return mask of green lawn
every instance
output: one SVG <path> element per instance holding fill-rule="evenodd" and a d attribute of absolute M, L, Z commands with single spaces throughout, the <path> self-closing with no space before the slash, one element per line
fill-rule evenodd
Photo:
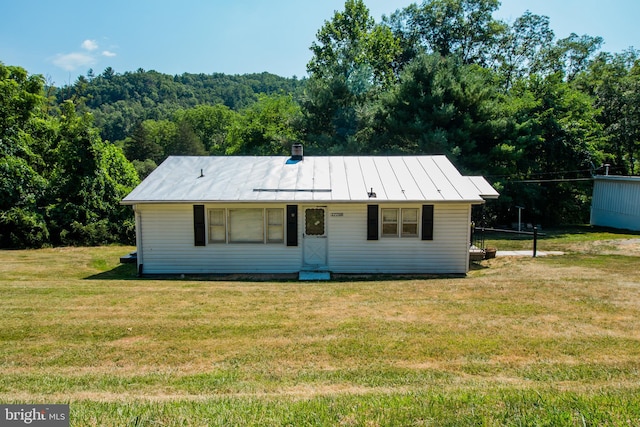
<path fill-rule="evenodd" d="M 0 252 L 0 403 L 70 403 L 72 426 L 340 425 L 495 426 L 640 426 L 640 251 L 639 236 L 582 229 L 553 234 L 541 240 L 539 250 L 564 250 L 567 255 L 536 258 L 498 258 L 476 264 L 466 278 L 384 278 L 380 280 L 305 283 L 278 281 L 187 278 L 137 279 L 134 266 L 118 265 L 118 258 L 133 249 L 126 247 L 69 248 Z M 499 249 L 522 243 L 501 238 L 494 241 Z"/>
<path fill-rule="evenodd" d="M 640 239 L 640 232 L 623 231 L 619 230 L 604 228 L 594 228 L 586 225 L 572 227 L 543 229 L 539 230 L 538 247 L 544 250 L 559 250 L 573 252 L 582 252 L 586 248 L 598 250 L 598 245 L 612 241 L 617 241 L 625 239 Z M 531 230 L 524 230 L 531 234 L 520 235 L 509 233 L 493 232 L 489 231 L 485 232 L 485 246 L 498 248 L 500 250 L 532 250 L 533 246 L 533 238 Z M 594 247 L 594 242 L 599 244 Z"/>

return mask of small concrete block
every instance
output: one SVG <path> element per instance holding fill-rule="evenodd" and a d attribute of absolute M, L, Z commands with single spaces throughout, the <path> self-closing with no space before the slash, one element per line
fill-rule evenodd
<path fill-rule="evenodd" d="M 330 272 L 305 271 L 299 271 L 299 281 L 326 281 L 330 280 Z"/>

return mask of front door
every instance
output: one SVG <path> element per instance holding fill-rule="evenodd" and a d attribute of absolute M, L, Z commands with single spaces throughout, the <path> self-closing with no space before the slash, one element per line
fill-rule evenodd
<path fill-rule="evenodd" d="M 304 255 L 304 267 L 317 269 L 327 267 L 327 240 L 326 207 L 306 207 L 304 210 L 303 257 Z"/>

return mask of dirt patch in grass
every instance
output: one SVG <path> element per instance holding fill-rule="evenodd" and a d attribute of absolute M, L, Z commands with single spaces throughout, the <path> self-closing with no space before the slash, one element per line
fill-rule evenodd
<path fill-rule="evenodd" d="M 593 253 L 601 255 L 615 255 L 636 256 L 640 256 L 640 239 L 616 239 L 614 240 L 604 240 L 581 244 L 575 244 L 575 248 L 576 252 L 582 252 Z"/>

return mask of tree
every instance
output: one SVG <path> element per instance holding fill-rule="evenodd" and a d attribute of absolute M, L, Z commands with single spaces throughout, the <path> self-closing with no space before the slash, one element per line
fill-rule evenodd
<path fill-rule="evenodd" d="M 370 133 L 371 120 L 373 109 L 379 95 L 390 88 L 396 81 L 394 65 L 401 52 L 399 41 L 386 25 L 376 24 L 362 0 L 346 0 L 344 11 L 335 11 L 332 21 L 327 21 L 317 34 L 318 41 L 312 44 L 311 49 L 314 55 L 307 67 L 310 76 L 302 103 L 304 119 L 303 124 L 309 143 L 310 150 L 325 153 L 348 152 L 359 152 L 365 149 Z"/>
<path fill-rule="evenodd" d="M 565 74 L 568 80 L 572 80 L 581 72 L 587 69 L 595 53 L 599 50 L 602 45 L 603 41 L 602 37 L 594 37 L 587 35 L 578 36 L 573 32 L 569 37 L 559 40 L 557 44 L 557 48 L 561 53 L 561 60 L 564 66 Z"/>
<path fill-rule="evenodd" d="M 464 65 L 473 63 L 484 65 L 489 61 L 489 54 L 497 39 L 505 30 L 505 24 L 494 19 L 492 15 L 498 8 L 499 0 L 425 0 L 421 5 L 413 4 L 403 10 L 392 15 L 386 22 L 396 30 L 396 35 L 405 41 L 405 52 L 424 53 L 436 53 L 443 57 L 453 55 L 460 59 Z M 410 61 L 414 57 L 409 57 L 405 59 Z M 407 47 L 407 43 L 414 47 Z"/>
<path fill-rule="evenodd" d="M 289 146 L 301 138 L 296 125 L 300 118 L 300 108 L 293 100 L 291 96 L 281 95 L 260 95 L 258 101 L 251 106 L 241 111 L 239 117 L 230 130 L 230 144 L 227 149 L 227 154 L 236 155 L 240 154 L 265 155 L 281 155 L 289 152 Z"/>
<path fill-rule="evenodd" d="M 497 95 L 492 83 L 492 76 L 486 71 L 475 65 L 463 65 L 453 57 L 443 58 L 438 54 L 419 56 L 407 66 L 401 77 L 400 82 L 382 101 L 382 108 L 378 118 L 380 136 L 375 146 L 378 153 L 445 154 L 456 159 L 460 166 L 477 171 L 481 168 L 486 156 L 495 143 L 494 117 L 493 104 Z"/>
<path fill-rule="evenodd" d="M 207 154 L 206 150 L 202 142 L 189 123 L 185 121 L 176 122 L 176 132 L 172 140 L 170 140 L 165 152 L 168 155 L 185 155 L 202 156 Z"/>
<path fill-rule="evenodd" d="M 514 82 L 529 75 L 532 70 L 540 69 L 543 61 L 543 54 L 554 41 L 554 34 L 550 27 L 548 17 L 533 14 L 528 11 L 520 17 L 499 36 L 493 51 L 491 63 L 500 76 L 505 90 L 511 89 Z"/>
<path fill-rule="evenodd" d="M 162 122 L 158 122 L 151 120 L 145 120 L 136 126 L 132 136 L 125 139 L 124 144 L 124 150 L 126 157 L 130 160 L 144 161 L 148 159 L 152 161 L 156 164 L 160 163 L 165 157 L 165 149 L 166 141 L 172 139 L 176 132 L 175 126 L 171 126 L 169 133 L 160 132 Z M 164 121 L 166 124 L 171 122 Z"/>
<path fill-rule="evenodd" d="M 605 161 L 612 164 L 612 172 L 630 175 L 640 173 L 640 62 L 637 51 L 631 49 L 620 54 L 600 54 L 591 65 L 588 73 L 584 73 L 576 83 L 580 87 L 594 96 L 594 106 L 599 109 L 598 120 L 603 125 L 606 138 L 603 148 L 607 154 Z"/>
<path fill-rule="evenodd" d="M 555 224 L 583 222 L 588 218 L 588 207 L 589 185 L 572 179 L 589 177 L 592 165 L 601 162 L 601 128 L 596 119 L 596 112 L 592 107 L 590 97 L 574 88 L 563 79 L 563 73 L 559 72 L 545 77 L 534 75 L 519 81 L 510 92 L 505 111 L 512 128 L 511 134 L 493 152 L 493 161 L 501 167 L 500 173 L 507 175 L 497 180 L 503 191 L 499 203 L 502 207 L 502 216 L 506 216 L 506 210 L 515 204 L 526 206 L 536 219 L 547 224 Z"/>
<path fill-rule="evenodd" d="M 366 73 L 369 84 L 386 88 L 394 82 L 393 62 L 399 53 L 399 44 L 387 26 L 376 24 L 368 9 L 362 0 L 346 0 L 344 12 L 336 11 L 332 20 L 326 22 L 316 35 L 318 42 L 313 42 L 311 47 L 313 57 L 307 66 L 307 70 L 314 78 L 327 79 L 341 77 L 347 82 L 351 81 L 357 84 L 360 78 L 356 75 Z"/>
<path fill-rule="evenodd" d="M 120 201 L 139 181 L 133 165 L 129 163 L 119 148 L 101 140 L 96 129 L 92 127 L 92 119 L 89 113 L 78 116 L 72 103 L 67 101 L 62 107 L 60 131 L 55 160 L 56 167 L 51 182 L 47 212 L 51 234 L 51 238 L 54 243 L 92 245 L 131 240 L 133 236 L 133 223 L 131 211 L 120 205 Z"/>
<path fill-rule="evenodd" d="M 175 113 L 174 118 L 177 122 L 183 122 L 188 123 L 195 133 L 203 143 L 206 151 L 211 155 L 217 155 L 224 154 L 228 148 L 229 144 L 229 137 L 230 129 L 238 119 L 238 114 L 225 105 L 219 104 L 214 105 L 200 105 L 191 109 L 179 110 Z"/>
<path fill-rule="evenodd" d="M 45 102 L 43 87 L 43 80 L 41 76 L 29 76 L 26 70 L 19 67 L 5 66 L 0 62 L 0 247 L 40 247 L 48 242 L 49 232 L 41 211 L 40 211 L 48 184 L 49 165 L 45 158 L 49 151 L 49 138 L 54 127 L 43 113 Z"/>

